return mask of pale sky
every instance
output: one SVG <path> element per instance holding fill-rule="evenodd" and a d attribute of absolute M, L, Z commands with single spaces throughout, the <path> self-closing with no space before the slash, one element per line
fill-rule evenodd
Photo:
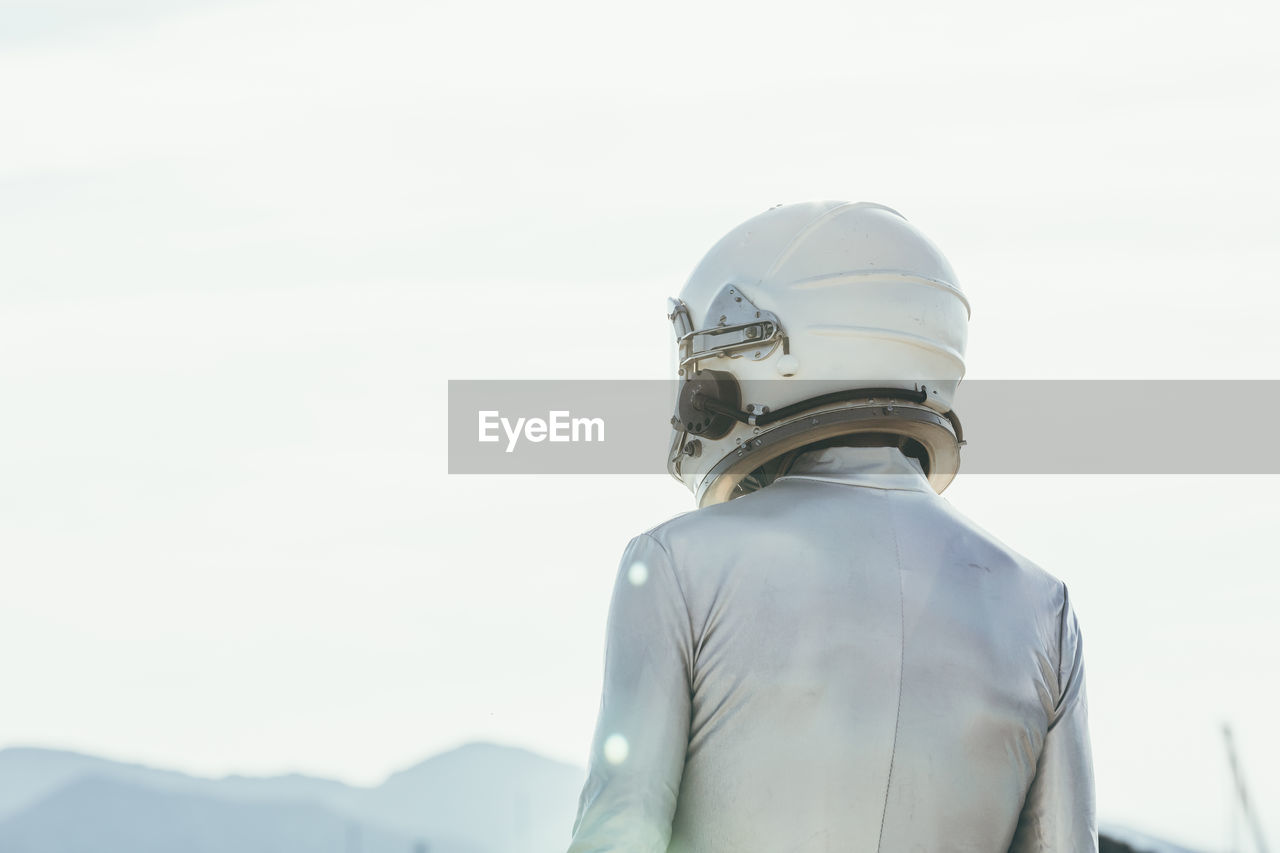
<path fill-rule="evenodd" d="M 496 739 L 583 764 L 598 701 L 604 620 L 617 560 L 630 536 L 692 506 L 679 484 L 663 478 L 450 478 L 445 472 L 445 381 L 451 378 L 662 378 L 669 361 L 664 303 L 723 232 L 773 204 L 822 198 L 880 201 L 901 211 L 946 251 L 972 303 L 970 378 L 1278 378 L 1280 74 L 1272 7 L 1261 2 L 1085 4 L 697 4 L 333 2 L 0 2 L 0 743 L 65 747 L 208 774 L 304 771 L 364 783 L 466 739 Z M 1219 723 L 1232 721 L 1265 828 L 1280 838 L 1280 733 L 1275 726 L 1278 477 L 998 478 L 962 474 L 946 495 L 960 510 L 1069 583 L 1084 631 L 1101 817 L 1214 850 L 1228 840 L 1230 794 Z M 1203 439 L 1227 452 L 1268 452 L 1275 426 L 1241 421 Z"/>

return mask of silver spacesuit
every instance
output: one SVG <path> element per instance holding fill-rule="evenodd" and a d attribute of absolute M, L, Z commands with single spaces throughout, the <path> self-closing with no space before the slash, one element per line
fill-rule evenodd
<path fill-rule="evenodd" d="M 842 447 L 804 453 L 773 485 L 732 501 L 679 517 L 631 540 L 622 560 L 610 615 L 604 688 L 593 758 L 570 851 L 778 853 L 785 851 L 1085 851 L 1097 848 L 1081 643 L 1065 586 L 963 518 L 931 489 L 918 464 L 895 448 Z"/>
<path fill-rule="evenodd" d="M 731 266 L 746 253 L 766 260 L 725 271 L 726 261 L 703 261 L 712 283 L 701 306 L 682 299 L 674 313 L 686 381 L 674 425 L 673 470 L 698 494 L 702 506 L 635 537 L 622 555 L 609 614 L 603 697 L 570 853 L 818 853 L 818 851 L 1093 851 L 1098 848 L 1080 633 L 1065 585 L 963 517 L 937 493 L 954 474 L 958 422 L 949 416 L 949 392 L 937 400 L 928 388 L 948 387 L 936 361 L 917 368 L 902 359 L 894 378 L 870 386 L 845 368 L 818 376 L 847 391 L 786 399 L 792 385 L 751 384 L 750 366 L 771 357 L 761 346 L 775 332 L 791 373 L 828 360 L 807 334 L 839 338 L 831 332 L 840 312 L 769 297 L 812 288 L 811 265 L 789 274 L 777 258 L 815 255 L 865 300 L 869 278 L 892 291 L 903 324 L 922 340 L 920 315 L 945 327 L 929 333 L 934 340 L 957 339 L 933 291 L 955 279 L 918 235 L 882 207 L 826 203 L 771 210 L 712 251 L 728 252 Z M 925 246 L 913 267 L 891 258 L 887 275 L 872 261 L 892 254 L 882 246 Z M 886 312 L 848 337 L 892 338 Z M 747 303 L 746 325 L 721 308 L 726 294 Z M 727 372 L 711 378 L 695 362 L 720 358 Z M 914 286 L 928 310 L 913 311 L 909 297 Z M 743 399 L 771 399 L 734 412 Z M 900 282 L 905 270 L 926 283 Z"/>

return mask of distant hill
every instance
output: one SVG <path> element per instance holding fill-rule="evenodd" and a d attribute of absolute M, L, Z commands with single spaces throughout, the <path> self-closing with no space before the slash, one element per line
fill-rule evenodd
<path fill-rule="evenodd" d="M 92 777 L 75 781 L 0 826 L 0 849 L 8 853 L 227 853 L 349 853 L 356 832 L 361 853 L 410 853 L 414 848 L 410 840 L 376 828 L 360 827 L 314 803 L 251 803 L 226 801 L 204 796 L 159 791 L 114 780 Z M 476 848 L 432 844 L 431 853 L 478 853 Z"/>
<path fill-rule="evenodd" d="M 335 853 L 355 851 L 345 840 L 350 827 L 363 827 L 359 853 L 381 853 L 383 842 L 399 853 L 409 853 L 419 838 L 429 844 L 430 853 L 552 853 L 566 848 L 584 775 L 582 770 L 517 748 L 475 743 L 431 758 L 388 778 L 380 787 L 364 788 L 310 776 L 204 778 L 67 752 L 25 748 L 0 750 L 0 851 L 7 853 L 75 853 L 80 836 L 100 838 L 92 853 L 144 853 L 150 828 L 178 845 L 154 849 L 187 853 L 245 853 L 245 833 L 271 840 L 273 853 L 321 853 L 320 838 L 339 837 Z M 226 826 L 226 831 L 203 833 L 200 846 L 172 841 L 183 826 Z M 124 825 L 110 822 L 110 814 L 129 815 Z M 115 812 L 95 808 L 98 801 L 114 803 Z M 145 834 L 124 840 L 124 828 Z M 304 824 L 320 827 L 314 835 L 303 831 Z"/>
<path fill-rule="evenodd" d="M 472 744 L 434 757 L 394 775 L 359 801 L 358 812 L 371 820 L 403 832 L 420 835 L 432 831 L 451 837 L 473 840 L 494 851 L 563 851 L 568 845 L 579 794 L 585 779 L 585 771 L 526 751 L 488 744 Z"/>
<path fill-rule="evenodd" d="M 31 748 L 0 749 L 0 821 L 74 780 L 94 776 L 160 790 L 212 795 L 225 799 L 250 801 L 311 800 L 328 804 L 343 804 L 363 791 L 337 781 L 294 774 L 277 777 L 253 777 L 231 776 L 220 779 L 201 778 L 169 770 L 159 769 L 66 751 Z"/>

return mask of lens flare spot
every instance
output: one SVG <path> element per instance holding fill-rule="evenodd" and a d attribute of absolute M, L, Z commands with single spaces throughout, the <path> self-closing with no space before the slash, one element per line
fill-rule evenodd
<path fill-rule="evenodd" d="M 605 741 L 603 747 L 604 757 L 610 764 L 617 765 L 622 763 L 627 759 L 629 752 L 629 745 L 625 737 L 619 734 L 612 734 Z"/>
<path fill-rule="evenodd" d="M 628 571 L 628 578 L 631 584 L 635 586 L 641 586 L 645 584 L 649 575 L 648 568 L 643 562 L 637 561 L 632 564 Z"/>

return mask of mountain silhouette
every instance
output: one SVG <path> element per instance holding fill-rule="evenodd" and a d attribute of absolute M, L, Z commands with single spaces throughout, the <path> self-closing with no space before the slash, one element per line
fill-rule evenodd
<path fill-rule="evenodd" d="M 251 853 L 258 850 L 288 853 L 413 853 L 422 843 L 430 853 L 549 853 L 566 848 L 584 775 L 582 770 L 517 748 L 488 744 L 470 744 L 428 759 L 390 777 L 379 786 L 366 788 L 299 774 L 260 778 L 237 776 L 211 779 L 63 751 L 27 748 L 0 750 L 0 851 L 7 853 L 170 853 Z"/>
<path fill-rule="evenodd" d="M 0 849 L 8 853 L 126 853 L 229 853 L 236 850 L 240 853 L 349 853 L 355 843 L 363 853 L 411 853 L 413 842 L 376 827 L 363 826 L 338 816 L 318 804 L 302 802 L 232 802 L 205 796 L 155 790 L 107 778 L 90 777 L 76 780 L 0 826 Z M 475 848 L 450 845 L 431 845 L 432 853 L 478 853 Z"/>

